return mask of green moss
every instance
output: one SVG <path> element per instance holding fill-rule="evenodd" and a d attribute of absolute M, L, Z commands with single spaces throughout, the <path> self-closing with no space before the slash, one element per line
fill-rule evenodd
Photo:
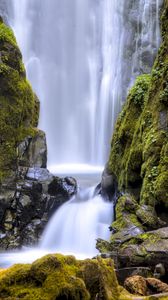
<path fill-rule="evenodd" d="M 12 31 L 9 27 L 7 27 L 1 20 L 0 27 L 0 43 L 8 43 L 17 47 L 17 43 Z"/>
<path fill-rule="evenodd" d="M 147 74 L 145 74 L 138 77 L 137 78 L 135 84 L 132 88 L 129 93 L 130 100 L 133 101 L 134 104 L 141 107 L 141 109 L 144 105 L 146 93 L 148 90 L 148 89 L 150 82 L 151 76 Z"/>
<path fill-rule="evenodd" d="M 17 299 L 52 300 L 85 300 L 94 299 L 98 296 L 100 300 L 117 300 L 119 296 L 119 290 L 112 260 L 103 260 L 100 258 L 92 260 L 78 261 L 73 256 L 66 256 L 58 255 L 48 255 L 36 261 L 31 265 L 17 265 L 5 271 L 0 272 L 0 295 L 1 299 Z"/>
<path fill-rule="evenodd" d="M 135 85 L 130 91 L 128 98 L 123 110 L 118 119 L 115 130 L 112 142 L 112 149 L 108 165 L 108 168 L 111 173 L 114 173 L 118 180 L 119 188 L 121 190 L 126 190 L 130 187 L 136 187 L 141 180 L 140 175 L 140 169 L 142 162 L 142 147 L 141 132 L 139 128 L 139 122 L 145 100 L 146 95 L 150 82 L 150 75 L 142 75 L 137 78 Z"/>
<path fill-rule="evenodd" d="M 27 135 L 34 135 L 34 126 L 37 126 L 39 105 L 37 98 L 34 94 L 28 81 L 26 80 L 24 67 L 22 61 L 22 57 L 17 45 L 16 40 L 11 29 L 1 22 L 0 25 L 0 52 L 1 56 L 0 67 L 0 182 L 5 176 L 9 175 L 11 171 L 15 171 L 17 167 L 17 146 Z"/>
<path fill-rule="evenodd" d="M 161 202 L 166 206 L 168 202 L 167 167 L 168 169 L 168 108 L 167 104 L 168 94 L 168 51 L 168 28 L 167 24 L 168 20 L 168 7 L 165 1 L 165 7 L 162 18 L 162 28 L 163 42 L 161 46 L 153 68 L 151 76 L 145 75 L 138 77 L 128 96 L 126 103 L 117 121 L 112 143 L 110 156 L 108 164 L 108 169 L 111 174 L 114 174 L 118 184 L 119 191 L 124 191 L 129 193 L 133 193 L 140 203 L 153 206 L 153 207 Z"/>

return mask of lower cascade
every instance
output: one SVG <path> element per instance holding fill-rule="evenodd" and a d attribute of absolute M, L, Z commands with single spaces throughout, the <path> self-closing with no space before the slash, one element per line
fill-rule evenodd
<path fill-rule="evenodd" d="M 33 248 L 26 247 L 18 252 L 0 253 L 0 267 L 8 267 L 15 263 L 29 263 L 42 256 L 48 253 L 60 253 L 69 255 L 71 254 L 81 259 L 90 258 L 98 254 L 96 247 L 96 239 L 100 238 L 108 240 L 110 236 L 109 226 L 111 223 L 113 216 L 113 203 L 106 200 L 99 194 L 96 191 L 96 187 L 78 188 L 77 194 L 59 208 L 54 214 L 48 224 L 42 236 L 41 241 L 38 246 Z"/>
<path fill-rule="evenodd" d="M 95 195 L 95 188 L 79 189 L 79 190 L 76 196 L 72 197 L 72 199 L 59 208 L 50 221 L 43 235 L 41 245 L 41 249 L 46 249 L 49 251 L 55 251 L 63 253 L 72 253 L 76 255 L 76 256 L 91 257 L 98 253 L 95 248 L 95 243 L 97 238 L 108 239 L 109 237 L 109 230 L 108 225 L 111 223 L 113 214 L 113 206 L 111 202 L 105 202 L 101 195 Z"/>

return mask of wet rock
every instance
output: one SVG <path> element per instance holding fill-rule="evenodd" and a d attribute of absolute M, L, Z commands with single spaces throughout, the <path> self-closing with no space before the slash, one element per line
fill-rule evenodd
<path fill-rule="evenodd" d="M 64 196 L 66 197 L 70 195 L 71 196 L 76 193 L 77 189 L 77 185 L 76 180 L 70 177 L 67 177 L 63 179 L 56 177 L 54 177 L 50 184 L 48 186 L 48 191 L 49 195 L 53 196 L 58 195 L 63 191 L 64 192 Z"/>
<path fill-rule="evenodd" d="M 111 198 L 114 195 L 117 190 L 117 187 L 116 180 L 113 174 L 109 173 L 109 172 L 107 168 L 108 167 L 106 167 L 103 172 L 102 176 L 101 185 L 102 192 L 109 195 Z"/>
<path fill-rule="evenodd" d="M 19 176 L 16 178 L 15 191 L 7 189 L 10 187 L 4 186 L 1 192 L 0 200 L 3 204 L 0 209 L 1 225 L 2 233 L 3 237 L 0 242 L 0 248 L 3 249 L 20 247 L 23 245 L 32 245 L 37 243 L 40 238 L 46 224 L 58 207 L 71 198 L 77 191 L 77 185 L 76 180 L 70 177 L 64 178 L 54 177 L 47 169 L 38 167 L 34 168 L 29 168 L 21 167 L 18 172 Z"/>
<path fill-rule="evenodd" d="M 31 180 L 33 180 L 41 182 L 45 182 L 50 183 L 54 177 L 47 169 L 43 168 L 36 167 L 34 168 L 29 168 L 27 173 L 26 175 L 26 179 Z"/>

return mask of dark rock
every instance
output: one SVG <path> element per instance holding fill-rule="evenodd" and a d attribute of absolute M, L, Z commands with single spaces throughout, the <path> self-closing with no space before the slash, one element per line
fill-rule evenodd
<path fill-rule="evenodd" d="M 165 276 L 166 273 L 165 268 L 163 264 L 160 263 L 156 265 L 154 271 L 154 277 L 158 279 L 159 279 Z"/>
<path fill-rule="evenodd" d="M 114 196 L 117 190 L 117 185 L 115 176 L 108 171 L 107 167 L 105 167 L 105 168 L 102 175 L 101 185 L 102 193 L 108 194 L 110 197 Z"/>
<path fill-rule="evenodd" d="M 134 276 L 141 276 L 146 278 L 148 277 L 152 277 L 152 272 L 151 268 L 147 267 L 128 267 L 126 268 L 116 269 L 117 278 L 120 284 L 123 285 L 124 285 L 124 280 L 125 282 L 126 278 Z"/>
<path fill-rule="evenodd" d="M 5 185 L 1 191 L 0 198 L 0 203 L 2 203 L 0 210 L 2 237 L 0 241 L 0 249 L 11 249 L 19 247 L 23 245 L 32 245 L 38 242 L 46 224 L 52 215 L 60 205 L 69 200 L 77 191 L 77 185 L 76 180 L 70 177 L 62 178 L 53 176 L 47 169 L 38 167 L 34 168 L 29 168 L 21 167 L 19 170 L 15 185 L 15 190 L 11 190 Z"/>
<path fill-rule="evenodd" d="M 77 185 L 76 180 L 70 177 L 67 177 L 63 179 L 56 177 L 54 177 L 52 181 L 48 186 L 48 191 L 49 195 L 53 196 L 58 195 L 63 191 L 64 197 L 68 197 L 74 195 L 76 193 L 77 189 Z"/>

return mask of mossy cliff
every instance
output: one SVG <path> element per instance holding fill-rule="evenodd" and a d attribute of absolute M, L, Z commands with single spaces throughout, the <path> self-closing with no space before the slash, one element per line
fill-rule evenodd
<path fill-rule="evenodd" d="M 134 237 L 159 228 L 164 227 L 167 233 L 168 219 L 168 0 L 164 2 L 161 17 L 161 21 L 162 43 L 155 61 L 151 74 L 145 74 L 138 77 L 134 85 L 129 92 L 127 100 L 118 118 L 113 137 L 111 147 L 111 151 L 105 174 L 112 178 L 111 182 L 114 186 L 112 192 L 117 185 L 118 196 L 116 208 L 116 219 L 112 224 L 111 228 L 112 232 L 110 243 L 98 239 L 97 246 L 101 252 L 108 252 L 117 249 L 118 253 L 127 246 L 129 240 L 135 250 L 133 255 L 135 258 L 134 265 L 144 264 L 148 265 L 155 264 L 155 256 L 153 253 L 153 261 L 141 260 L 138 242 Z M 162 261 L 162 256 L 167 255 L 167 245 L 163 243 L 162 254 L 158 245 L 157 250 L 159 254 Z M 132 254 L 128 250 L 127 255 L 128 260 Z M 121 259 L 121 264 L 127 263 Z M 150 239 L 151 247 L 154 242 Z"/>
<path fill-rule="evenodd" d="M 17 147 L 21 141 L 22 141 L 28 136 L 34 136 L 36 132 L 35 128 L 38 122 L 39 104 L 37 98 L 33 92 L 29 83 L 26 78 L 25 70 L 22 61 L 22 57 L 15 38 L 11 29 L 6 26 L 0 18 L 0 181 L 13 171 L 16 171 L 18 162 L 18 154 Z"/>
<path fill-rule="evenodd" d="M 125 105 L 119 116 L 112 141 L 110 158 L 108 164 L 108 172 L 114 176 L 118 184 L 118 190 L 121 192 L 126 192 L 134 195 L 139 204 L 148 205 L 155 207 L 159 205 L 166 209 L 168 208 L 168 2 L 165 1 L 162 17 L 162 37 L 163 41 L 153 67 L 151 75 L 142 75 L 138 77 L 133 87 L 130 91 Z"/>
<path fill-rule="evenodd" d="M 77 189 L 76 181 L 72 178 L 68 178 L 62 179 L 54 176 L 46 169 L 47 159 L 47 150 L 45 133 L 37 128 L 39 113 L 39 101 L 26 78 L 26 72 L 22 60 L 22 56 L 13 33 L 11 29 L 4 24 L 0 17 L 0 249 L 18 248 L 24 245 L 33 245 L 38 242 L 44 228 L 50 217 L 61 204 L 68 200 L 76 193 Z"/>

